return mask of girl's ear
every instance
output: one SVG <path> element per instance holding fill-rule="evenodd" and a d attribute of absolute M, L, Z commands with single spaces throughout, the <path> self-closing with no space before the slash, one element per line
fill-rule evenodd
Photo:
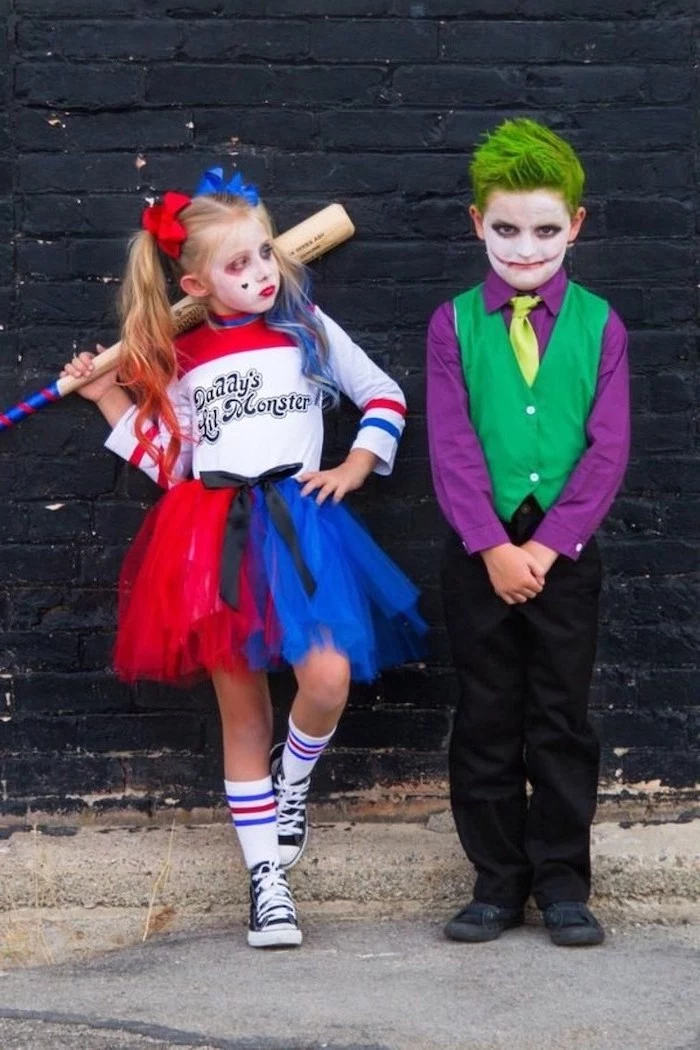
<path fill-rule="evenodd" d="M 210 291 L 195 274 L 185 274 L 180 279 L 180 286 L 184 293 L 194 298 L 205 298 L 210 295 Z"/>
<path fill-rule="evenodd" d="M 468 210 L 473 222 L 476 234 L 479 239 L 484 239 L 484 228 L 483 215 L 473 203 Z"/>

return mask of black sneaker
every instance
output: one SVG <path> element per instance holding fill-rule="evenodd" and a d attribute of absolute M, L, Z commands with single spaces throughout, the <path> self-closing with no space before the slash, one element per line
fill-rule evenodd
<path fill-rule="evenodd" d="M 559 946 L 592 946 L 601 944 L 605 938 L 604 929 L 588 908 L 585 903 L 576 901 L 562 901 L 551 904 L 543 910 L 543 919 L 553 943 Z"/>
<path fill-rule="evenodd" d="M 297 783 L 288 784 L 284 776 L 282 761 L 284 743 L 279 743 L 271 750 L 271 774 L 277 809 L 277 832 L 281 867 L 286 870 L 294 866 L 302 856 L 308 838 L 307 799 L 310 786 L 310 776 Z"/>
<path fill-rule="evenodd" d="M 488 904 L 473 899 L 469 904 L 450 920 L 444 928 L 444 933 L 448 938 L 459 941 L 473 943 L 487 942 L 497 939 L 504 930 L 522 925 L 524 920 L 523 908 L 505 907 Z"/>
<path fill-rule="evenodd" d="M 302 944 L 302 934 L 297 921 L 296 912 L 286 875 L 276 863 L 263 861 L 250 870 L 250 916 L 248 936 L 248 945 L 261 948 L 296 946 Z"/>

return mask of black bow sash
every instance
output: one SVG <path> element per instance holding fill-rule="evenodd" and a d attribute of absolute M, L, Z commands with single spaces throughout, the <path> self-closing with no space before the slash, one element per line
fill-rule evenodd
<path fill-rule="evenodd" d="M 220 577 L 220 595 L 229 606 L 236 609 L 239 601 L 239 574 L 249 531 L 252 506 L 251 488 L 261 487 L 272 522 L 289 549 L 307 595 L 311 597 L 316 589 L 316 582 L 303 557 L 296 528 L 287 504 L 273 483 L 295 475 L 302 467 L 301 462 L 272 469 L 254 478 L 244 477 L 224 471 L 204 471 L 199 478 L 206 489 L 237 488 L 237 492 L 229 507 L 222 550 Z"/>

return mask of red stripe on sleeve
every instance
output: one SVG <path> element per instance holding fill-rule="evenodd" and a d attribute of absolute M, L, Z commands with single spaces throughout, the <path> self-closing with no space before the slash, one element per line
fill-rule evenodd
<path fill-rule="evenodd" d="M 136 447 L 129 458 L 129 463 L 135 467 L 139 467 L 147 449 L 142 444 L 137 443 Z M 154 423 L 145 434 L 146 438 L 150 441 L 154 441 L 158 434 L 158 428 Z"/>
<path fill-rule="evenodd" d="M 379 398 L 369 401 L 364 409 L 365 413 L 373 409 L 388 409 L 396 412 L 405 418 L 407 410 L 405 405 L 395 400 L 384 398 Z"/>

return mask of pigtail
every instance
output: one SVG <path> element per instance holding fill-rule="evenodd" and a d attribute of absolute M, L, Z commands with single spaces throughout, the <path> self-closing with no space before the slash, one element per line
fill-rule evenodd
<path fill-rule="evenodd" d="M 167 394 L 167 387 L 177 375 L 173 321 L 167 291 L 166 277 L 155 237 L 143 229 L 131 238 L 126 271 L 119 298 L 119 309 L 122 323 L 120 376 L 124 385 L 133 391 L 136 401 L 135 434 L 139 443 L 154 461 L 161 465 L 167 478 L 171 478 L 182 444 L 182 437 L 172 404 Z M 168 445 L 163 453 L 145 433 L 155 420 L 163 424 L 170 434 Z"/>

